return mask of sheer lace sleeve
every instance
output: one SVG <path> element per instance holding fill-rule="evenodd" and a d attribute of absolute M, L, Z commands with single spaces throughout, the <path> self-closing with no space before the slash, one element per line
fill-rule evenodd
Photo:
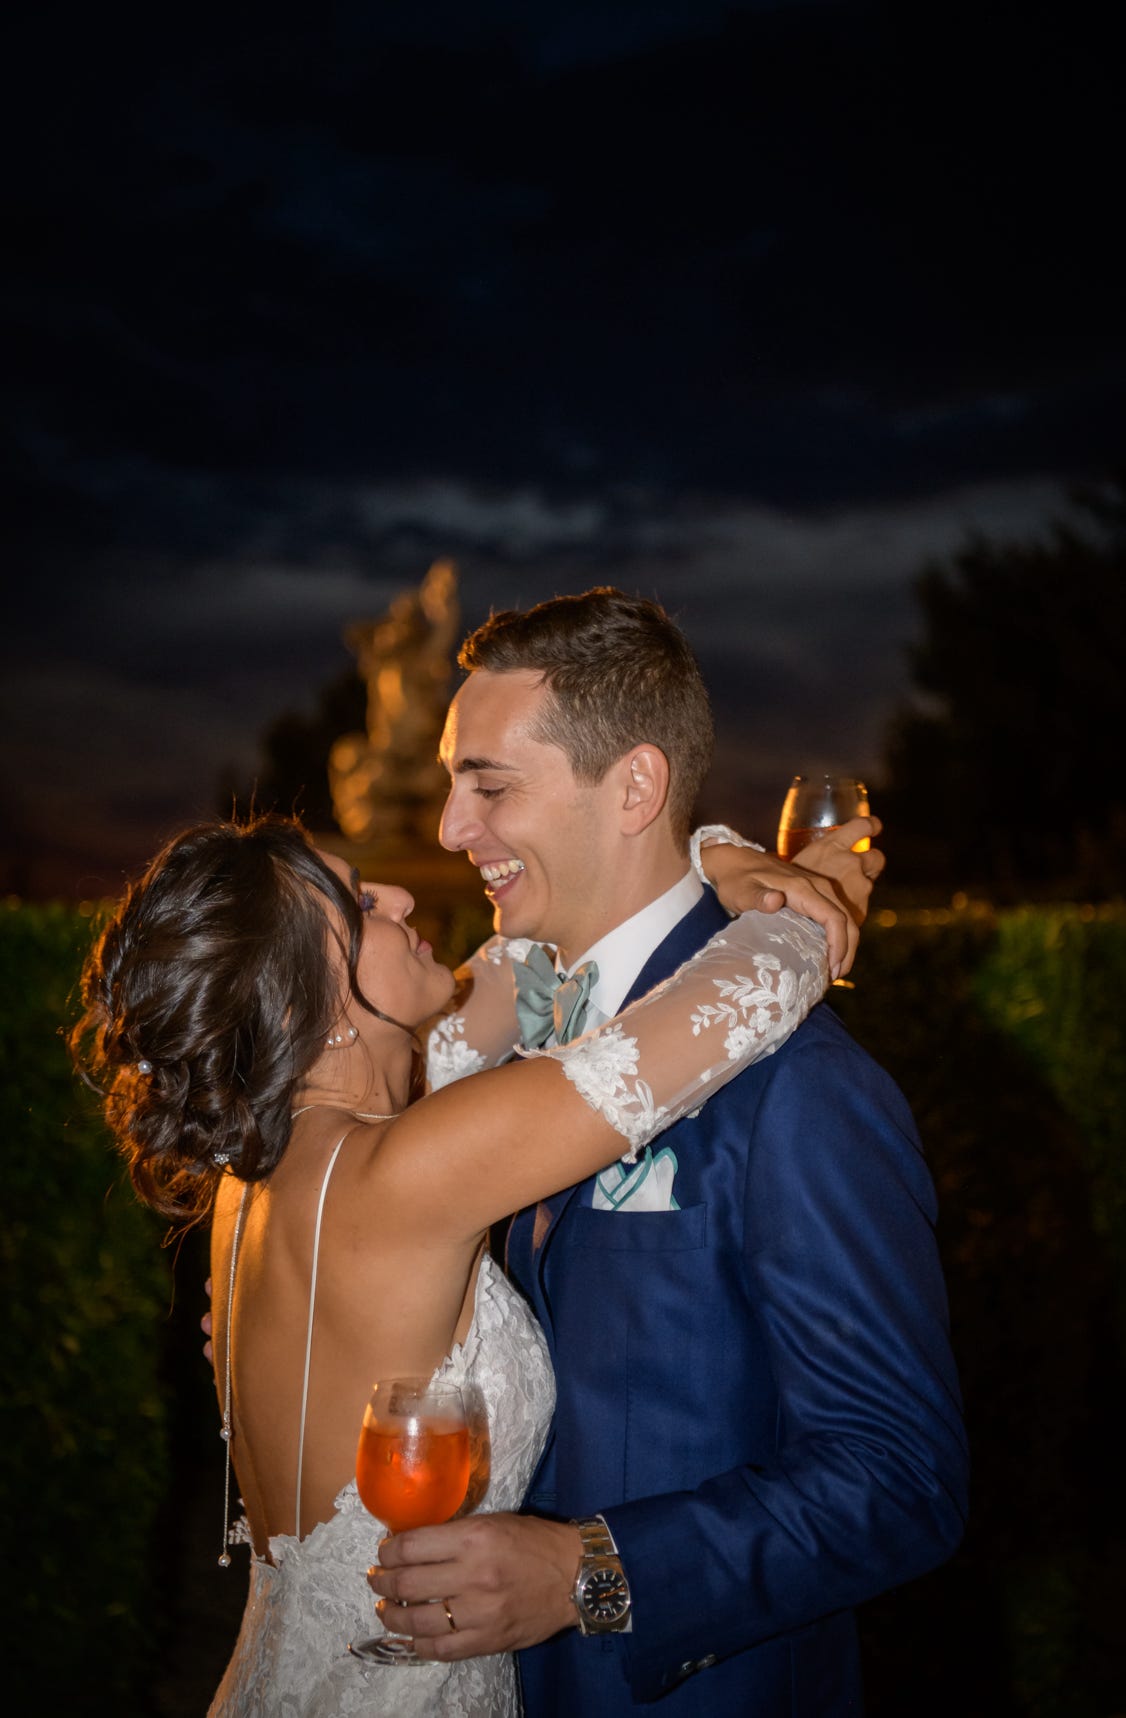
<path fill-rule="evenodd" d="M 759 843 L 743 837 L 725 825 L 705 825 L 696 829 L 690 837 L 689 852 L 690 861 L 697 876 L 704 885 L 714 890 L 714 886 L 703 867 L 701 859 L 701 848 L 714 844 L 725 844 L 762 853 L 766 849 Z"/>
<path fill-rule="evenodd" d="M 519 1036 L 511 961 L 526 959 L 531 943 L 526 939 L 508 939 L 498 936 L 484 943 L 459 970 L 461 1000 L 453 1013 L 444 1016 L 430 1029 L 426 1050 L 426 1090 L 435 1091 L 467 1075 L 498 1064 L 510 1056 Z"/>
<path fill-rule="evenodd" d="M 774 1051 L 786 1040 L 825 992 L 828 980 L 824 934 L 818 926 L 786 909 L 775 914 L 743 913 L 671 977 L 611 1021 L 567 1045 L 525 1054 L 549 1055 L 559 1062 L 578 1091 L 630 1144 L 622 1160 L 629 1162 L 659 1133 L 695 1109 L 747 1066 Z"/>

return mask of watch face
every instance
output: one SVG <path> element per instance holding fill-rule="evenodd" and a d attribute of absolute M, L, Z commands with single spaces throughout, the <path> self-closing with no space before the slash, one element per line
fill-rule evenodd
<path fill-rule="evenodd" d="M 582 1606 L 591 1619 L 600 1622 L 613 1622 L 624 1616 L 629 1607 L 630 1599 L 628 1586 L 622 1573 L 611 1567 L 594 1569 L 585 1578 L 582 1589 Z"/>

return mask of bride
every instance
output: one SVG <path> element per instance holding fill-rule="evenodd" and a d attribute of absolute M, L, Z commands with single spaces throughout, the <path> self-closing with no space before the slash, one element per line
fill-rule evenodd
<path fill-rule="evenodd" d="M 796 914 L 744 914 L 665 985 L 577 1042 L 478 1073 L 410 1104 L 419 1028 L 449 1005 L 456 981 L 409 922 L 413 902 L 406 890 L 366 884 L 289 819 L 197 826 L 173 840 L 125 896 L 91 952 L 83 974 L 84 1015 L 72 1038 L 79 1064 L 103 1094 L 107 1116 L 141 1198 L 174 1221 L 212 1221 L 216 1381 L 245 1518 L 231 1534 L 251 1543 L 251 1590 L 236 1650 L 211 1709 L 216 1718 L 460 1713 L 492 1718 L 519 1711 L 511 1658 L 372 1667 L 347 1655 L 347 1642 L 372 1634 L 372 1597 L 365 1578 L 383 1530 L 358 1499 L 353 1476 L 358 1432 L 373 1378 L 440 1373 L 486 1415 L 491 1457 L 470 1500 L 485 1511 L 518 1509 L 547 1434 L 554 1387 L 540 1330 L 484 1247 L 490 1223 L 642 1149 L 651 1138 L 788 1035 L 823 993 L 827 977 L 822 933 Z M 510 1050 L 514 1037 L 510 951 L 500 944 L 477 962 L 466 1037 L 491 1061 Z M 740 1025 L 723 1040 L 701 1008 L 736 979 Z"/>

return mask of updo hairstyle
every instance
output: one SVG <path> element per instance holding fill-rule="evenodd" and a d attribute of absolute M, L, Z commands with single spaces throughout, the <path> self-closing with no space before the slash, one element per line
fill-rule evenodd
<path fill-rule="evenodd" d="M 242 823 L 213 821 L 174 837 L 124 896 L 86 959 L 80 984 L 84 1013 L 70 1036 L 72 1053 L 81 1074 L 102 1096 L 105 1112 L 140 1198 L 166 1217 L 194 1221 L 208 1214 L 225 1163 L 244 1181 L 261 1180 L 279 1163 L 289 1141 L 294 1094 L 321 1053 L 342 1007 L 339 978 L 329 958 L 327 906 L 335 907 L 343 922 L 341 953 L 352 995 L 367 1011 L 376 1012 L 359 991 L 356 972 L 363 923 L 355 897 L 317 854 L 305 830 L 293 820 L 264 815 Z"/>

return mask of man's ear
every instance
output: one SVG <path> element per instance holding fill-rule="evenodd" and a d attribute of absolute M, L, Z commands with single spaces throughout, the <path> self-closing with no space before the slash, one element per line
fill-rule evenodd
<path fill-rule="evenodd" d="M 661 749 L 648 742 L 635 747 L 620 760 L 619 765 L 622 793 L 622 832 L 629 835 L 638 834 L 654 822 L 666 806 L 670 782 L 670 771 L 667 757 Z"/>

